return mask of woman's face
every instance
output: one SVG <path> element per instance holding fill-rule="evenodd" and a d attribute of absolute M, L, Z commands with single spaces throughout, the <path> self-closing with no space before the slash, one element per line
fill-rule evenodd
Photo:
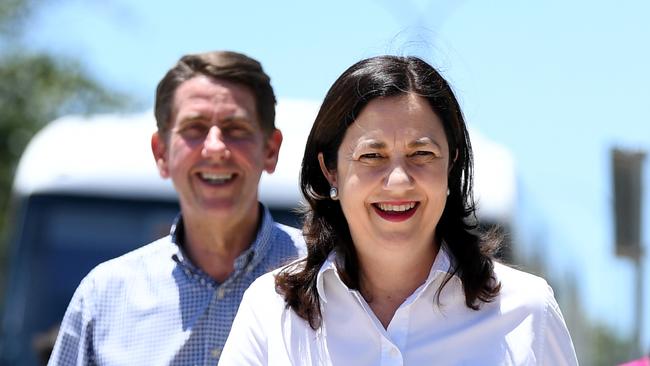
<path fill-rule="evenodd" d="M 373 99 L 364 109 L 347 131 L 338 152 L 336 171 L 324 171 L 331 185 L 338 188 L 341 206 L 349 226 L 356 249 L 361 256 L 381 250 L 393 251 L 407 249 L 413 254 L 429 252 L 434 248 L 435 229 L 445 207 L 449 161 L 448 144 L 442 123 L 424 98 L 409 94 L 399 96 Z"/>

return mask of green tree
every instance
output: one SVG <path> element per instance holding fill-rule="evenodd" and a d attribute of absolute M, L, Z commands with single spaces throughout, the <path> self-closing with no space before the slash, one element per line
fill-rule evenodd
<path fill-rule="evenodd" d="M 590 348 L 593 365 L 598 366 L 614 365 L 619 364 L 641 357 L 633 340 L 632 337 L 625 337 L 618 335 L 611 329 L 600 324 L 594 324 L 590 326 L 589 339 L 592 347 Z"/>
<path fill-rule="evenodd" d="M 1 0 L 0 5 L 0 81 L 0 269 L 4 268 L 6 245 L 7 220 L 12 182 L 17 162 L 26 145 L 32 136 L 48 122 L 59 116 L 72 113 L 92 113 L 118 109 L 123 110 L 129 107 L 126 96 L 109 91 L 89 75 L 77 61 L 30 50 L 22 44 L 21 37 L 23 26 L 34 9 L 36 2 L 32 0 Z M 3 269 L 0 273 L 0 281 L 4 283 L 2 276 Z"/>

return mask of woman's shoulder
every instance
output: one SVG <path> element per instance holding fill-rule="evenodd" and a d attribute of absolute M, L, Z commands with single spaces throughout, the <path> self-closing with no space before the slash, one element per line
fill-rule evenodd
<path fill-rule="evenodd" d="M 547 286 L 547 282 L 544 278 L 517 268 L 514 266 L 495 261 L 494 264 L 494 271 L 497 279 L 501 281 L 507 281 L 508 285 L 519 286 Z"/>
<path fill-rule="evenodd" d="M 495 305 L 499 307 L 499 312 L 504 319 L 509 317 L 505 314 L 512 314 L 511 319 L 519 319 L 523 316 L 532 315 L 532 320 L 529 325 L 535 340 L 534 348 L 541 363 L 548 364 L 555 364 L 578 365 L 570 336 L 561 311 L 555 298 L 553 290 L 547 281 L 543 278 L 500 263 L 495 263 L 494 272 L 501 285 L 500 293 Z"/>
<path fill-rule="evenodd" d="M 494 267 L 495 278 L 501 284 L 500 294 L 501 301 L 510 301 L 521 302 L 532 306 L 545 307 L 550 304 L 556 304 L 554 296 L 553 290 L 545 279 L 541 277 L 499 262 L 495 262 Z"/>

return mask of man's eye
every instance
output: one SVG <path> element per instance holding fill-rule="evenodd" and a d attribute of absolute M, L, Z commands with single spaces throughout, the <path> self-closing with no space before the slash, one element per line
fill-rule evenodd
<path fill-rule="evenodd" d="M 178 132 L 183 136 L 187 138 L 198 138 L 203 136 L 207 133 L 207 129 L 205 126 L 199 125 L 191 125 L 183 128 Z"/>
<path fill-rule="evenodd" d="M 240 126 L 231 126 L 223 129 L 223 133 L 229 136 L 236 137 L 244 137 L 249 135 L 249 131 L 246 127 Z"/>

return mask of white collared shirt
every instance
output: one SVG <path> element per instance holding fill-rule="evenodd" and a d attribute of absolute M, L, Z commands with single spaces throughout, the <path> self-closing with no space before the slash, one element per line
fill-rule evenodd
<path fill-rule="evenodd" d="M 500 295 L 477 311 L 467 308 L 460 278 L 455 276 L 442 289 L 439 306 L 434 295 L 450 269 L 450 256 L 443 247 L 438 254 L 427 279 L 396 311 L 387 329 L 383 327 L 359 292 L 348 288 L 339 277 L 334 256 L 330 256 L 321 268 L 317 278 L 317 287 L 321 302 L 323 324 L 316 332 L 301 318 L 285 305 L 283 297 L 275 292 L 274 273 L 266 274 L 253 283 L 245 294 L 224 349 L 219 366 L 240 365 L 445 365 L 578 365 L 570 336 L 552 291 L 544 279 L 495 263 L 495 274 L 502 285 Z"/>

